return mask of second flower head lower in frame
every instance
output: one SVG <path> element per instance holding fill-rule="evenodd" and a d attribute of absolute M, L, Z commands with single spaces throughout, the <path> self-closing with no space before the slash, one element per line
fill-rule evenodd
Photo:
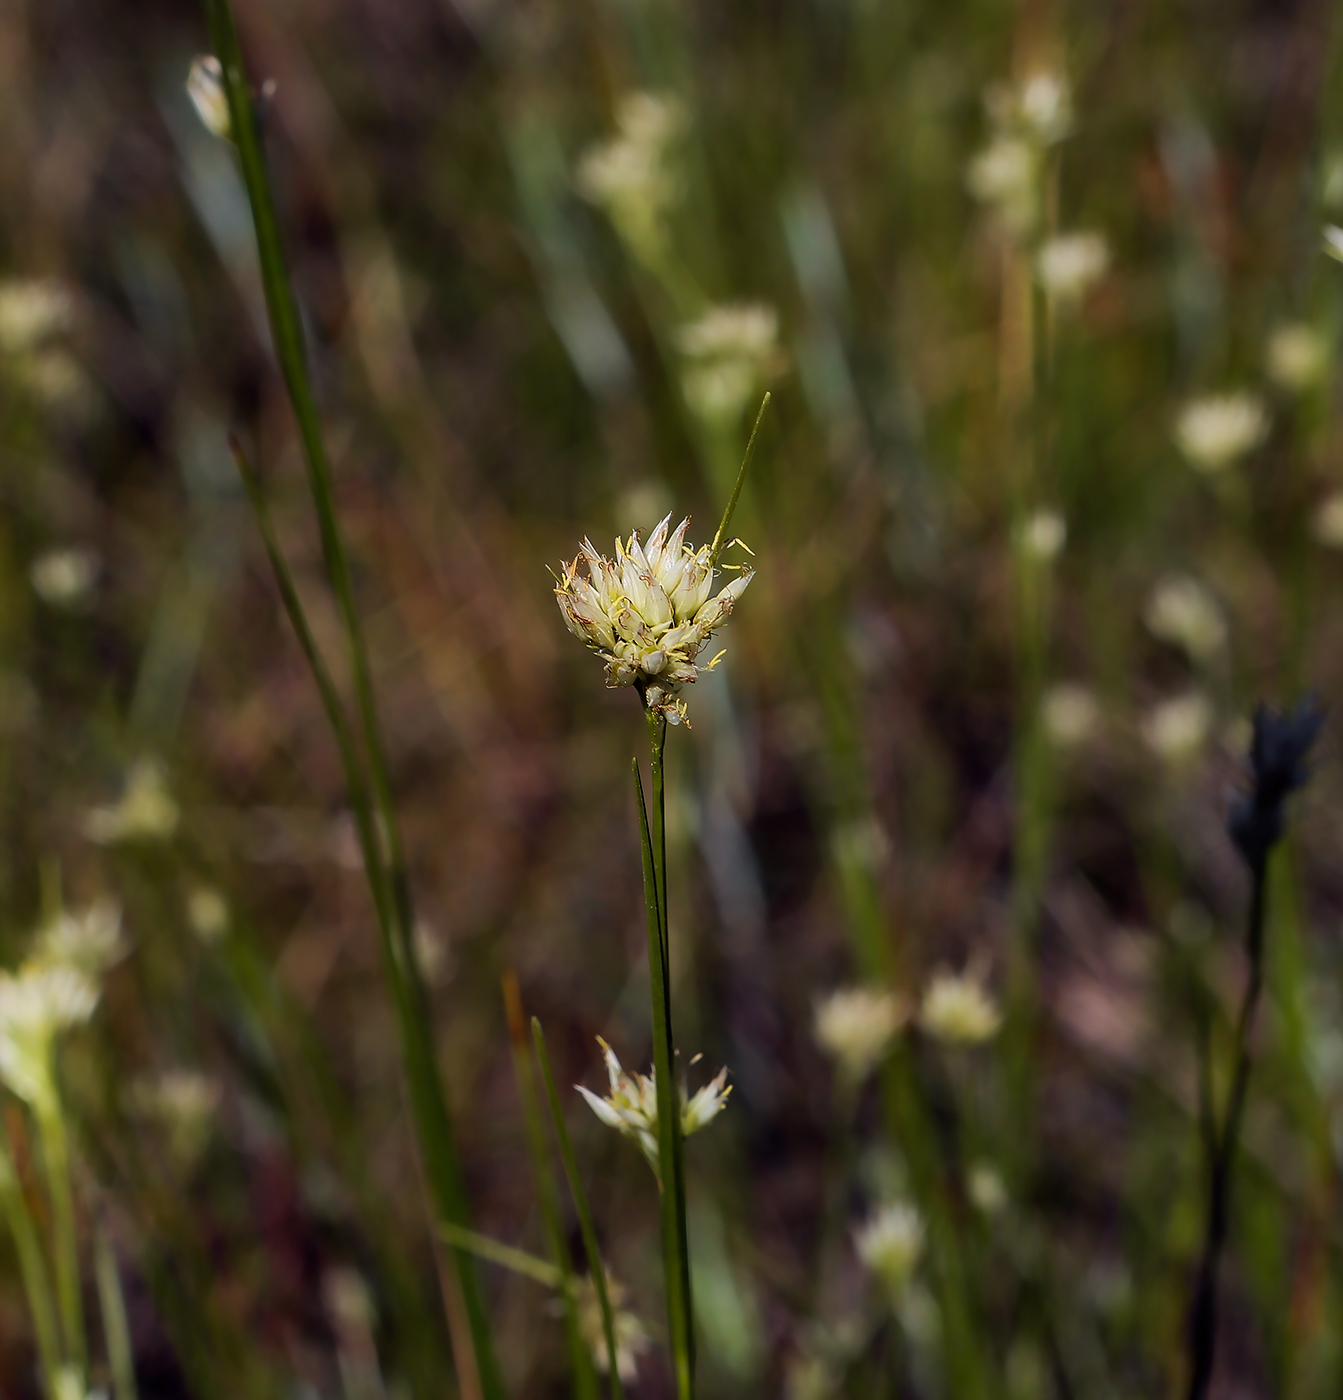
<path fill-rule="evenodd" d="M 721 652 L 705 665 L 697 660 L 716 629 L 724 623 L 754 574 L 748 566 L 738 568 L 737 577 L 713 594 L 716 558 L 711 544 L 695 548 L 685 543 L 688 519 L 669 533 L 671 515 L 666 516 L 642 545 L 637 532 L 615 542 L 616 558 L 606 559 L 585 539 L 577 558 L 567 563 L 554 591 L 568 628 L 605 662 L 609 687 L 636 686 L 647 709 L 678 725 L 685 717 L 685 703 L 678 697 L 682 687 L 716 664 Z"/>

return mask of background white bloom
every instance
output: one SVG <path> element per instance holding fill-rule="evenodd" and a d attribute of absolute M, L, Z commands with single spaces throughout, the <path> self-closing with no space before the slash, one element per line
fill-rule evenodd
<path fill-rule="evenodd" d="M 1206 662 L 1225 646 L 1227 632 L 1222 610 L 1209 590 L 1191 576 L 1167 576 L 1159 581 L 1150 594 L 1143 614 L 1146 625 L 1155 636 L 1185 650 L 1194 661 Z"/>
<path fill-rule="evenodd" d="M 665 253 L 664 216 L 680 197 L 683 184 L 672 151 L 686 123 L 683 109 L 673 97 L 638 91 L 622 98 L 616 111 L 617 135 L 592 147 L 581 160 L 577 174 L 577 186 L 586 199 L 602 207 L 632 252 L 646 263 L 659 263 Z"/>
<path fill-rule="evenodd" d="M 18 1096 L 35 1105 L 52 1102 L 55 1092 L 52 1059 L 55 1043 L 60 1034 L 88 1020 L 97 1005 L 99 990 L 97 983 L 82 970 L 67 965 L 28 963 L 15 974 L 0 975 L 0 1079 Z"/>
<path fill-rule="evenodd" d="M 1311 326 L 1301 323 L 1279 325 L 1271 334 L 1266 346 L 1265 365 L 1269 377 L 1282 388 L 1292 392 L 1301 392 L 1320 381 L 1328 366 L 1328 350 L 1323 337 Z"/>
<path fill-rule="evenodd" d="M 1041 699 L 1041 716 L 1046 735 L 1055 744 L 1062 748 L 1076 747 L 1091 738 L 1097 731 L 1100 721 L 1100 706 L 1093 691 L 1087 686 L 1072 682 L 1061 682 L 1049 688 Z"/>
<path fill-rule="evenodd" d="M 676 346 L 684 360 L 681 378 L 686 401 L 696 416 L 709 423 L 734 422 L 772 375 L 778 360 L 778 316 L 773 307 L 756 303 L 739 303 L 713 307 L 698 320 L 681 327 L 676 336 Z"/>
<path fill-rule="evenodd" d="M 213 135 L 220 138 L 229 138 L 231 130 L 231 120 L 223 83 L 222 66 L 215 55 L 200 55 L 195 58 L 190 67 L 186 83 L 186 92 L 200 120 Z"/>
<path fill-rule="evenodd" d="M 1247 391 L 1201 398 L 1188 403 L 1179 416 L 1176 429 L 1176 442 L 1195 469 L 1215 473 L 1263 443 L 1269 432 L 1269 417 L 1261 399 Z"/>
<path fill-rule="evenodd" d="M 1214 715 L 1211 702 L 1198 691 L 1160 701 L 1149 709 L 1139 722 L 1143 738 L 1155 755 L 1168 762 L 1175 763 L 1186 761 L 1203 748 L 1211 731 Z"/>
<path fill-rule="evenodd" d="M 1057 235 L 1045 242 L 1038 252 L 1036 262 L 1039 279 L 1046 292 L 1059 301 L 1066 302 L 1078 300 L 1103 277 L 1109 267 L 1110 253 L 1106 239 L 1100 233 L 1082 231 Z"/>
<path fill-rule="evenodd" d="M 43 963 L 70 966 L 98 978 L 124 955 L 126 948 L 121 932 L 121 909 L 113 900 L 101 898 L 77 911 L 66 910 L 39 930 L 34 950 L 35 959 Z"/>
<path fill-rule="evenodd" d="M 1026 140 L 1013 136 L 999 135 L 973 158 L 967 172 L 967 187 L 974 197 L 996 209 L 1010 229 L 1016 232 L 1026 232 L 1034 223 L 1037 216 L 1039 169 L 1038 151 Z"/>
<path fill-rule="evenodd" d="M 179 816 L 179 808 L 168 787 L 163 766 L 157 759 L 148 758 L 136 761 L 128 771 L 122 797 L 113 805 L 94 809 L 87 814 L 85 829 L 91 839 L 101 844 L 112 844 L 122 841 L 167 839 L 175 831 Z"/>
<path fill-rule="evenodd" d="M 99 558 L 95 552 L 84 547 L 72 546 L 47 551 L 36 558 L 30 568 L 29 577 L 35 591 L 43 601 L 54 607 L 73 609 L 85 602 L 92 590 L 99 572 Z"/>
<path fill-rule="evenodd" d="M 1336 549 L 1343 549 L 1343 492 L 1336 492 L 1325 499 L 1316 510 L 1312 523 L 1312 531 L 1316 539 L 1325 546 Z"/>
<path fill-rule="evenodd" d="M 833 991 L 815 1006 L 815 1036 L 820 1047 L 835 1060 L 843 1073 L 854 1080 L 861 1080 L 883 1056 L 907 1017 L 906 1010 L 892 993 L 870 987 L 855 987 Z"/>
<path fill-rule="evenodd" d="M 909 1283 L 923 1250 L 925 1234 L 924 1222 L 917 1208 L 909 1202 L 896 1202 L 880 1208 L 854 1233 L 855 1248 L 863 1265 L 892 1292 L 899 1292 Z"/>
<path fill-rule="evenodd" d="M 608 1272 L 605 1278 L 608 1300 L 611 1309 L 618 1375 L 626 1383 L 636 1380 L 639 1356 L 651 1343 L 650 1334 L 640 1318 L 625 1306 L 627 1295 L 625 1287 Z M 589 1276 L 577 1280 L 577 1312 L 579 1329 L 599 1371 L 605 1374 L 609 1373 L 609 1357 L 600 1302 L 594 1282 Z"/>
<path fill-rule="evenodd" d="M 920 1005 L 919 1022 L 924 1031 L 935 1038 L 948 1042 L 968 1045 L 981 1043 L 996 1035 L 1001 1025 L 1001 1014 L 980 977 L 969 971 L 959 975 L 944 969 L 934 973 L 926 988 Z"/>
<path fill-rule="evenodd" d="M 1028 557 L 1042 563 L 1050 562 L 1060 553 L 1067 540 L 1067 524 L 1061 513 L 1051 509 L 1041 509 L 1032 513 L 1022 525 L 1021 546 Z"/>
<path fill-rule="evenodd" d="M 68 332 L 73 325 L 75 301 L 68 287 L 55 280 L 15 279 L 0 283 L 0 350 L 11 354 L 32 350 L 52 339 Z"/>

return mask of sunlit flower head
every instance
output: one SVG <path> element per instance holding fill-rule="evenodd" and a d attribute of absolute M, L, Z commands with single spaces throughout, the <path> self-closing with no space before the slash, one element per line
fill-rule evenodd
<path fill-rule="evenodd" d="M 0 351 L 12 354 L 33 350 L 70 330 L 74 321 L 75 302 L 71 291 L 61 282 L 48 279 L 16 279 L 0 282 Z"/>
<path fill-rule="evenodd" d="M 1187 576 L 1170 576 L 1159 581 L 1148 598 L 1144 613 L 1144 621 L 1151 632 L 1160 639 L 1183 649 L 1194 661 L 1205 662 L 1222 650 L 1226 640 L 1226 625 L 1221 608 L 1209 590 L 1195 579 Z"/>
<path fill-rule="evenodd" d="M 1194 757 L 1206 744 L 1212 728 L 1214 717 L 1212 705 L 1204 695 L 1197 691 L 1159 701 L 1142 716 L 1140 727 L 1144 741 L 1155 755 L 1168 763 L 1180 764 Z"/>
<path fill-rule="evenodd" d="M 1201 471 L 1212 473 L 1222 470 L 1237 459 L 1259 446 L 1267 437 L 1270 424 L 1267 412 L 1261 400 L 1254 394 L 1242 391 L 1197 399 L 1186 405 L 1179 417 L 1176 428 L 1177 444 L 1192 466 Z"/>
<path fill-rule="evenodd" d="M 1297 393 L 1304 391 L 1320 381 L 1328 366 L 1328 350 L 1324 338 L 1311 326 L 1301 323 L 1279 325 L 1269 337 L 1265 352 L 1265 367 L 1270 378 L 1283 389 Z"/>
<path fill-rule="evenodd" d="M 39 930 L 33 956 L 40 963 L 73 967 L 93 977 L 100 977 L 126 953 L 126 945 L 121 932 L 121 909 L 115 902 L 102 897 L 77 912 L 66 910 Z"/>
<path fill-rule="evenodd" d="M 581 1086 L 576 1086 L 601 1121 L 637 1143 L 656 1173 L 658 1164 L 656 1088 L 654 1074 L 626 1073 L 609 1045 L 599 1038 L 608 1072 L 610 1091 L 604 1099 Z M 691 1097 L 683 1083 L 678 1084 L 683 1136 L 689 1136 L 707 1126 L 724 1108 L 731 1091 L 726 1082 L 727 1072 L 725 1068 Z"/>
<path fill-rule="evenodd" d="M 854 987 L 833 991 L 816 1004 L 814 1025 L 817 1043 L 835 1061 L 844 1075 L 855 1081 L 861 1080 L 880 1061 L 907 1017 L 907 1010 L 892 993 L 869 987 Z"/>
<path fill-rule="evenodd" d="M 605 1281 L 612 1317 L 617 1369 L 621 1381 L 627 1384 L 637 1379 L 638 1356 L 652 1344 L 650 1334 L 640 1318 L 625 1306 L 627 1295 L 625 1287 L 608 1272 Z M 577 1314 L 580 1333 L 592 1356 L 598 1370 L 604 1374 L 609 1374 L 609 1357 L 599 1297 L 593 1280 L 586 1276 L 577 1281 Z"/>
<path fill-rule="evenodd" d="M 206 128 L 216 137 L 225 138 L 230 136 L 231 122 L 227 99 L 224 89 L 222 68 L 219 59 L 213 55 L 200 55 L 195 58 L 190 67 L 186 83 L 186 92 L 198 116 Z"/>
<path fill-rule="evenodd" d="M 1079 300 L 1103 277 L 1109 267 L 1110 253 L 1106 239 L 1100 233 L 1083 231 L 1061 234 L 1046 241 L 1038 252 L 1036 262 L 1038 277 L 1046 292 L 1058 302 L 1071 302 Z"/>
<path fill-rule="evenodd" d="M 710 546 L 694 549 L 684 543 L 688 518 L 669 534 L 670 516 L 665 517 L 642 546 L 636 531 L 626 540 L 616 539 L 616 559 L 603 558 L 586 539 L 578 556 L 566 565 L 554 591 L 568 629 L 605 661 L 608 686 L 637 685 L 647 707 L 676 725 L 685 717 L 684 703 L 677 698 L 682 687 L 716 664 L 718 656 L 703 666 L 696 661 L 716 629 L 724 623 L 754 575 L 748 567 L 714 596 Z M 588 578 L 578 571 L 585 565 Z"/>
<path fill-rule="evenodd" d="M 919 1013 L 919 1023 L 927 1034 L 949 1043 L 970 1045 L 982 1043 L 996 1035 L 1001 1026 L 1002 1015 L 980 977 L 970 970 L 959 975 L 942 968 L 933 974 L 924 992 Z"/>
<path fill-rule="evenodd" d="M 34 590 L 43 601 L 53 607 L 71 610 L 78 608 L 87 601 L 98 575 L 99 565 L 98 555 L 90 549 L 74 546 L 47 551 L 36 558 L 30 569 L 29 577 Z"/>
<path fill-rule="evenodd" d="M 911 1202 L 896 1202 L 880 1208 L 854 1233 L 854 1243 L 860 1261 L 891 1292 L 900 1292 L 910 1281 L 924 1248 L 925 1228 L 921 1214 Z"/>
<path fill-rule="evenodd" d="M 179 817 L 179 808 L 168 787 L 163 766 L 157 759 L 140 759 L 128 769 L 123 796 L 113 805 L 94 809 L 87 814 L 85 829 L 90 838 L 100 844 L 113 844 L 124 841 L 167 839 L 175 831 Z"/>
<path fill-rule="evenodd" d="M 87 973 L 73 966 L 33 962 L 24 965 L 17 973 L 0 975 L 0 1078 L 13 1093 L 33 1104 L 48 1103 L 55 1094 L 52 1059 L 55 1043 L 60 1034 L 87 1021 L 95 1009 L 99 995 L 98 984 Z"/>
<path fill-rule="evenodd" d="M 1094 692 L 1087 686 L 1074 682 L 1061 682 L 1047 689 L 1041 699 L 1041 716 L 1046 736 L 1060 748 L 1074 748 L 1086 742 L 1097 732 L 1101 718 L 1100 707 Z"/>

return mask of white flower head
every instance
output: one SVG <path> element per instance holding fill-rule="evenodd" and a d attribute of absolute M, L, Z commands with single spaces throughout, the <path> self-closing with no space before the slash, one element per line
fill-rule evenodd
<path fill-rule="evenodd" d="M 1070 88 L 1065 74 L 1048 70 L 1038 70 L 1017 86 L 997 82 L 986 91 L 985 100 L 990 120 L 999 131 L 1014 133 L 1041 147 L 1056 144 L 1069 134 L 1072 124 L 1072 105 Z"/>
<path fill-rule="evenodd" d="M 96 552 L 87 548 L 74 546 L 50 550 L 37 557 L 30 568 L 29 577 L 34 590 L 43 601 L 53 607 L 70 610 L 78 609 L 86 602 L 97 579 L 100 561 Z"/>
<path fill-rule="evenodd" d="M 1051 562 L 1064 547 L 1067 537 L 1067 525 L 1062 513 L 1052 509 L 1041 509 L 1032 513 L 1022 524 L 1020 540 L 1023 551 L 1031 559 L 1041 563 Z"/>
<path fill-rule="evenodd" d="M 128 770 L 122 797 L 114 805 L 94 809 L 87 814 L 85 829 L 90 839 L 100 844 L 113 844 L 124 841 L 145 840 L 167 840 L 175 831 L 179 817 L 179 808 L 168 787 L 162 764 L 155 758 L 137 760 Z"/>
<path fill-rule="evenodd" d="M 1059 748 L 1076 748 L 1091 738 L 1097 732 L 1101 717 L 1099 704 L 1093 691 L 1085 685 L 1074 682 L 1061 682 L 1048 689 L 1041 699 L 1041 715 L 1046 735 Z"/>
<path fill-rule="evenodd" d="M 600 1120 L 637 1144 L 656 1173 L 658 1169 L 658 1122 L 655 1078 L 653 1071 L 646 1075 L 625 1072 L 611 1047 L 599 1037 L 608 1073 L 610 1091 L 604 1099 L 581 1086 L 575 1086 Z M 727 1072 L 725 1068 L 691 1097 L 683 1083 L 678 1084 L 682 1133 L 689 1136 L 707 1126 L 724 1108 L 731 1091 L 726 1082 Z"/>
<path fill-rule="evenodd" d="M 13 354 L 34 350 L 47 342 L 68 332 L 74 323 L 75 301 L 69 289 L 59 281 L 47 279 L 15 279 L 0 283 L 0 351 Z"/>
<path fill-rule="evenodd" d="M 1343 549 L 1343 490 L 1330 495 L 1317 507 L 1312 523 L 1312 531 L 1316 540 L 1327 547 L 1334 549 Z"/>
<path fill-rule="evenodd" d="M 121 932 L 121 909 L 114 901 L 102 897 L 79 911 L 63 911 L 39 930 L 34 951 L 35 959 L 41 963 L 73 967 L 93 977 L 100 977 L 126 953 L 126 945 Z"/>
<path fill-rule="evenodd" d="M 1204 747 L 1212 728 L 1214 717 L 1212 705 L 1204 695 L 1197 691 L 1159 701 L 1140 720 L 1140 729 L 1145 742 L 1155 755 L 1170 764 L 1180 764 L 1194 757 Z"/>
<path fill-rule="evenodd" d="M 1301 323 L 1279 325 L 1271 334 L 1266 346 L 1265 365 L 1269 377 L 1284 390 L 1299 393 L 1318 383 L 1328 368 L 1328 349 L 1324 339 L 1312 326 Z"/>
<path fill-rule="evenodd" d="M 953 1044 L 975 1045 L 991 1039 L 1001 1027 L 1002 1017 L 981 976 L 971 969 L 960 975 L 942 968 L 934 973 L 925 989 L 920 1008 L 919 1021 L 924 1031 L 935 1038 Z"/>
<path fill-rule="evenodd" d="M 576 559 L 567 563 L 554 591 L 567 627 L 605 662 L 608 687 L 637 685 L 647 708 L 663 715 L 670 724 L 682 722 L 686 706 L 678 697 L 682 687 L 716 664 L 717 655 L 705 666 L 696 661 L 716 629 L 724 623 L 754 575 L 748 567 L 714 596 L 710 545 L 694 549 L 684 543 L 688 518 L 669 534 L 670 516 L 666 516 L 642 546 L 636 531 L 626 541 L 617 538 L 615 560 L 600 556 L 586 539 Z M 580 566 L 586 566 L 588 577 L 580 575 Z"/>
<path fill-rule="evenodd" d="M 683 184 L 672 153 L 685 124 L 684 110 L 674 98 L 638 91 L 623 97 L 616 111 L 617 135 L 592 147 L 581 159 L 577 174 L 578 190 L 591 202 L 602 207 L 632 251 L 646 262 L 657 262 L 664 248 L 663 218 L 680 197 Z"/>
<path fill-rule="evenodd" d="M 222 67 L 218 58 L 213 55 L 199 55 L 191 63 L 186 83 L 186 92 L 202 123 L 217 138 L 229 138 L 231 131 L 231 122 L 227 99 L 224 89 Z"/>
<path fill-rule="evenodd" d="M 844 1075 L 854 1081 L 861 1081 L 881 1059 L 907 1018 L 907 1010 L 892 993 L 869 987 L 854 987 L 834 991 L 819 1001 L 815 1008 L 815 1037 L 821 1048 L 834 1059 Z"/>
<path fill-rule="evenodd" d="M 676 344 L 685 362 L 682 369 L 682 387 L 688 405 L 698 417 L 710 423 L 734 422 L 775 370 L 779 356 L 777 312 L 770 306 L 753 302 L 715 306 L 698 320 L 681 327 L 676 336 Z"/>
<path fill-rule="evenodd" d="M 1261 400 L 1252 393 L 1243 391 L 1201 398 L 1188 403 L 1180 414 L 1176 428 L 1177 444 L 1192 466 L 1201 472 L 1216 473 L 1262 444 L 1267 437 L 1270 425 L 1268 414 Z"/>
<path fill-rule="evenodd" d="M 967 172 L 967 187 L 973 196 L 994 209 L 1012 232 L 1023 235 L 1033 227 L 1038 214 L 1040 159 L 1038 150 L 1032 143 L 1018 136 L 999 134 L 973 158 Z"/>
<path fill-rule="evenodd" d="M 1007 1189 L 1001 1175 L 991 1163 L 981 1161 L 974 1164 L 967 1173 L 967 1193 L 972 1203 L 984 1214 L 990 1216 L 998 1214 L 1008 1203 Z"/>
<path fill-rule="evenodd" d="M 0 1079 L 18 1096 L 35 1105 L 51 1101 L 55 1093 L 52 1059 L 56 1040 L 63 1032 L 87 1021 L 98 1003 L 99 987 L 85 971 L 66 965 L 29 962 L 16 973 L 0 975 Z"/>
<path fill-rule="evenodd" d="M 1057 235 L 1045 242 L 1038 252 L 1036 262 L 1038 277 L 1046 292 L 1061 304 L 1079 301 L 1104 275 L 1110 264 L 1110 249 L 1104 236 L 1095 232 L 1082 231 Z"/>
<path fill-rule="evenodd" d="M 208 1143 L 214 1119 L 221 1097 L 221 1088 L 217 1081 L 197 1071 L 181 1068 L 168 1071 L 156 1078 L 141 1080 L 130 1088 L 130 1106 L 136 1114 L 157 1124 L 166 1131 L 169 1149 L 176 1162 L 189 1166 L 198 1160 Z"/>
<path fill-rule="evenodd" d="M 1225 646 L 1227 632 L 1222 610 L 1209 590 L 1194 578 L 1181 575 L 1167 577 L 1159 581 L 1148 598 L 1144 613 L 1144 621 L 1151 632 L 1160 639 L 1183 649 L 1196 662 L 1207 662 Z"/>
<path fill-rule="evenodd" d="M 925 1229 L 923 1219 L 915 1206 L 907 1202 L 896 1202 L 880 1208 L 854 1233 L 855 1248 L 862 1263 L 892 1293 L 900 1293 L 911 1279 L 924 1247 Z"/>
<path fill-rule="evenodd" d="M 1343 261 L 1343 229 L 1331 224 L 1326 224 L 1322 231 L 1322 246 L 1325 253 L 1337 260 Z"/>
<path fill-rule="evenodd" d="M 639 1317 L 625 1306 L 627 1294 L 625 1287 L 608 1272 L 605 1281 L 612 1317 L 617 1369 L 621 1381 L 628 1384 L 636 1379 L 639 1355 L 650 1346 L 651 1336 Z M 577 1313 L 579 1330 L 599 1371 L 608 1374 L 610 1362 L 599 1298 L 593 1279 L 585 1276 L 577 1281 Z"/>

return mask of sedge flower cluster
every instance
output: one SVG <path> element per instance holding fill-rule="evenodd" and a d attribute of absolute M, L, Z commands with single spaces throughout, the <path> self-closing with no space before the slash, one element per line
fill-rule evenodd
<path fill-rule="evenodd" d="M 645 546 L 634 531 L 627 540 L 616 539 L 616 559 L 603 558 L 586 539 L 577 558 L 567 563 L 554 591 L 568 629 L 605 661 L 609 687 L 638 686 L 647 708 L 676 725 L 685 718 L 685 705 L 677 698 L 682 687 L 716 664 L 718 656 L 703 666 L 696 661 L 715 630 L 724 623 L 754 575 L 748 567 L 713 596 L 714 568 L 710 546 L 694 549 L 684 543 L 688 518 L 669 534 L 670 514 L 654 529 Z M 579 573 L 586 566 L 588 578 Z"/>
<path fill-rule="evenodd" d="M 656 1086 L 654 1074 L 627 1073 L 609 1045 L 599 1038 L 608 1072 L 610 1091 L 604 1099 L 581 1086 L 576 1086 L 601 1121 L 637 1143 L 656 1173 L 658 1159 Z M 726 1082 L 727 1071 L 724 1067 L 715 1077 L 692 1096 L 683 1084 L 678 1085 L 681 1111 L 681 1133 L 687 1137 L 707 1126 L 723 1111 L 731 1091 Z"/>

